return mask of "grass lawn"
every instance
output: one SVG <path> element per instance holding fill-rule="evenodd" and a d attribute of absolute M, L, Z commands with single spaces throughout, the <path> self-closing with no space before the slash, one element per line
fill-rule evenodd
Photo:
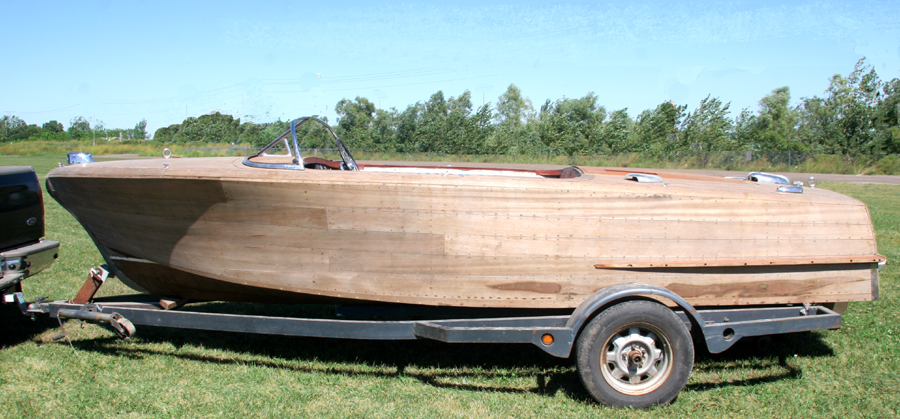
<path fill-rule="evenodd" d="M 625 414 L 629 417 L 766 417 L 897 417 L 900 413 L 900 298 L 897 263 L 900 259 L 900 186 L 833 184 L 819 185 L 860 199 L 869 206 L 878 238 L 879 252 L 889 259 L 881 274 L 880 300 L 850 304 L 841 330 L 778 336 L 769 341 L 742 341 L 724 354 L 698 355 L 691 379 L 678 399 L 671 406 L 627 413 L 595 404 L 583 390 L 571 360 L 553 358 L 532 345 L 493 345 L 445 344 L 428 341 L 380 342 L 276 337 L 156 328 L 139 325 L 136 337 L 125 342 L 103 327 L 71 321 L 63 323 L 75 349 L 66 342 L 51 339 L 61 329 L 56 320 L 43 315 L 32 321 L 20 315 L 16 307 L 0 304 L 0 417 L 18 418 L 117 417 L 417 417 L 610 417 Z M 104 263 L 82 227 L 45 192 L 47 237 L 62 242 L 60 257 L 50 269 L 24 282 L 26 297 L 72 298 L 84 280 L 89 268 Z M 0 157 L 0 165 L 32 165 L 44 177 L 63 157 Z M 113 279 L 100 291 L 104 295 L 128 294 L 132 291 Z"/>

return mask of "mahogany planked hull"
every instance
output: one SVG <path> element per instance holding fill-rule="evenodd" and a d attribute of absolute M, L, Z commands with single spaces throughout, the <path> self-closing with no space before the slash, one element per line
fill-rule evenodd
<path fill-rule="evenodd" d="M 48 190 L 87 229 L 106 258 L 137 288 L 162 297 L 204 300 L 283 302 L 362 301 L 473 307 L 574 308 L 596 290 L 621 282 L 645 282 L 669 288 L 696 306 L 842 302 L 874 299 L 877 292 L 877 247 L 867 209 L 861 202 L 827 190 L 807 188 L 802 195 L 776 192 L 775 185 L 736 180 L 662 174 L 667 183 L 639 183 L 623 179 L 626 172 L 588 168 L 582 176 L 569 179 L 478 174 L 464 171 L 448 172 L 445 165 L 402 174 L 372 166 L 358 172 L 331 170 L 280 170 L 245 167 L 237 158 L 202 158 L 95 163 L 57 168 L 48 175 Z"/>

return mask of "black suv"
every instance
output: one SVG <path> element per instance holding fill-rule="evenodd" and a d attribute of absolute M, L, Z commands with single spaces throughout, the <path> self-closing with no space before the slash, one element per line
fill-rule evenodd
<path fill-rule="evenodd" d="M 44 214 L 43 199 L 38 178 L 33 168 L 28 166 L 0 167 L 0 295 L 4 295 L 4 302 L 8 302 L 6 295 L 21 290 L 21 281 L 47 268 L 58 256 L 59 242 L 41 239 L 44 235 Z"/>

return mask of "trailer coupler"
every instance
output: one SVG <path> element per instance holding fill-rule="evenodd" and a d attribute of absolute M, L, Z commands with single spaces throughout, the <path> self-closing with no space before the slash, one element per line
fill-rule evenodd
<path fill-rule="evenodd" d="M 65 318 L 71 318 L 96 323 L 108 323 L 120 338 L 128 339 L 134 334 L 136 330 L 132 322 L 117 313 L 103 313 L 92 311 L 87 311 L 75 309 L 61 309 L 57 310 L 57 316 L 60 321 Z"/>
<path fill-rule="evenodd" d="M 44 297 L 40 297 L 33 303 L 27 303 L 22 293 L 17 291 L 13 296 L 23 315 L 34 319 L 35 314 L 47 314 L 51 317 L 59 320 L 61 325 L 64 318 L 76 319 L 93 323 L 104 324 L 109 324 L 120 338 L 127 339 L 134 335 L 136 329 L 131 321 L 116 312 L 104 313 L 99 311 L 99 306 L 90 304 L 79 306 L 74 306 L 65 302 L 46 303 Z M 59 307 L 64 304 L 72 308 Z M 62 338 L 66 333 L 57 337 Z"/>

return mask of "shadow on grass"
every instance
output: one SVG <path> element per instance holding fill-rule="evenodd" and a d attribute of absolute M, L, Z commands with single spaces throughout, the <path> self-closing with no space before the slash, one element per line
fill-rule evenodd
<path fill-rule="evenodd" d="M 49 329 L 59 328 L 59 324 L 57 320 L 45 315 L 36 315 L 33 320 L 22 314 L 17 305 L 13 304 L 0 304 L 0 348 L 17 345 L 32 340 L 37 336 Z"/>
<path fill-rule="evenodd" d="M 245 365 L 263 368 L 275 368 L 307 373 L 341 374 L 346 376 L 411 377 L 429 386 L 481 392 L 530 393 L 552 396 L 562 391 L 573 399 L 588 402 L 592 399 L 584 392 L 571 360 L 552 357 L 532 345 L 508 344 L 447 344 L 428 340 L 406 341 L 373 341 L 315 338 L 281 337 L 254 335 L 225 332 L 187 331 L 142 326 L 134 345 L 124 344 L 115 338 L 72 341 L 76 349 L 141 360 L 149 355 L 170 356 L 203 363 Z M 502 385 L 505 378 L 535 377 L 536 385 L 525 388 Z M 231 357 L 214 356 L 198 353 L 210 349 L 230 351 Z M 454 382 L 468 377 L 484 379 L 485 384 L 470 384 Z M 172 350 L 149 349 L 159 343 L 174 345 Z"/>
<path fill-rule="evenodd" d="M 194 330 L 186 330 L 141 326 L 133 343 L 123 343 L 114 338 L 79 340 L 73 335 L 75 349 L 141 360 L 149 355 L 174 357 L 204 363 L 246 365 L 311 373 L 339 374 L 348 376 L 365 375 L 384 377 L 411 377 L 429 386 L 481 392 L 528 393 L 553 396 L 561 392 L 579 402 L 592 403 L 592 399 L 583 388 L 572 360 L 552 357 L 533 345 L 523 344 L 450 344 L 427 340 L 407 341 L 374 341 L 288 337 Z M 750 372 L 751 378 L 730 380 L 714 378 L 702 383 L 691 384 L 685 387 L 696 392 L 731 386 L 750 386 L 802 377 L 802 371 L 788 360 L 794 357 L 815 357 L 832 356 L 833 352 L 818 333 L 800 333 L 761 339 L 742 340 L 729 350 L 721 354 L 697 353 L 694 372 L 720 377 L 737 366 Z M 507 385 L 504 380 L 534 376 L 535 386 Z M 484 380 L 483 384 L 459 383 L 465 377 Z M 230 355 L 209 355 L 202 353 L 210 349 L 225 351 Z M 173 345 L 174 349 L 158 349 L 159 344 Z"/>
<path fill-rule="evenodd" d="M 730 386 L 745 387 L 786 380 L 802 379 L 802 370 L 788 360 L 801 357 L 806 358 L 829 357 L 834 355 L 833 350 L 823 341 L 821 332 L 803 332 L 791 334 L 746 338 L 738 342 L 731 349 L 719 354 L 711 354 L 705 351 L 699 351 L 695 357 L 694 374 L 710 373 L 717 377 L 729 369 L 738 368 L 751 371 L 747 375 L 758 375 L 757 377 L 744 379 L 726 380 L 720 378 L 704 383 L 689 384 L 685 388 L 697 391 L 701 391 Z"/>

